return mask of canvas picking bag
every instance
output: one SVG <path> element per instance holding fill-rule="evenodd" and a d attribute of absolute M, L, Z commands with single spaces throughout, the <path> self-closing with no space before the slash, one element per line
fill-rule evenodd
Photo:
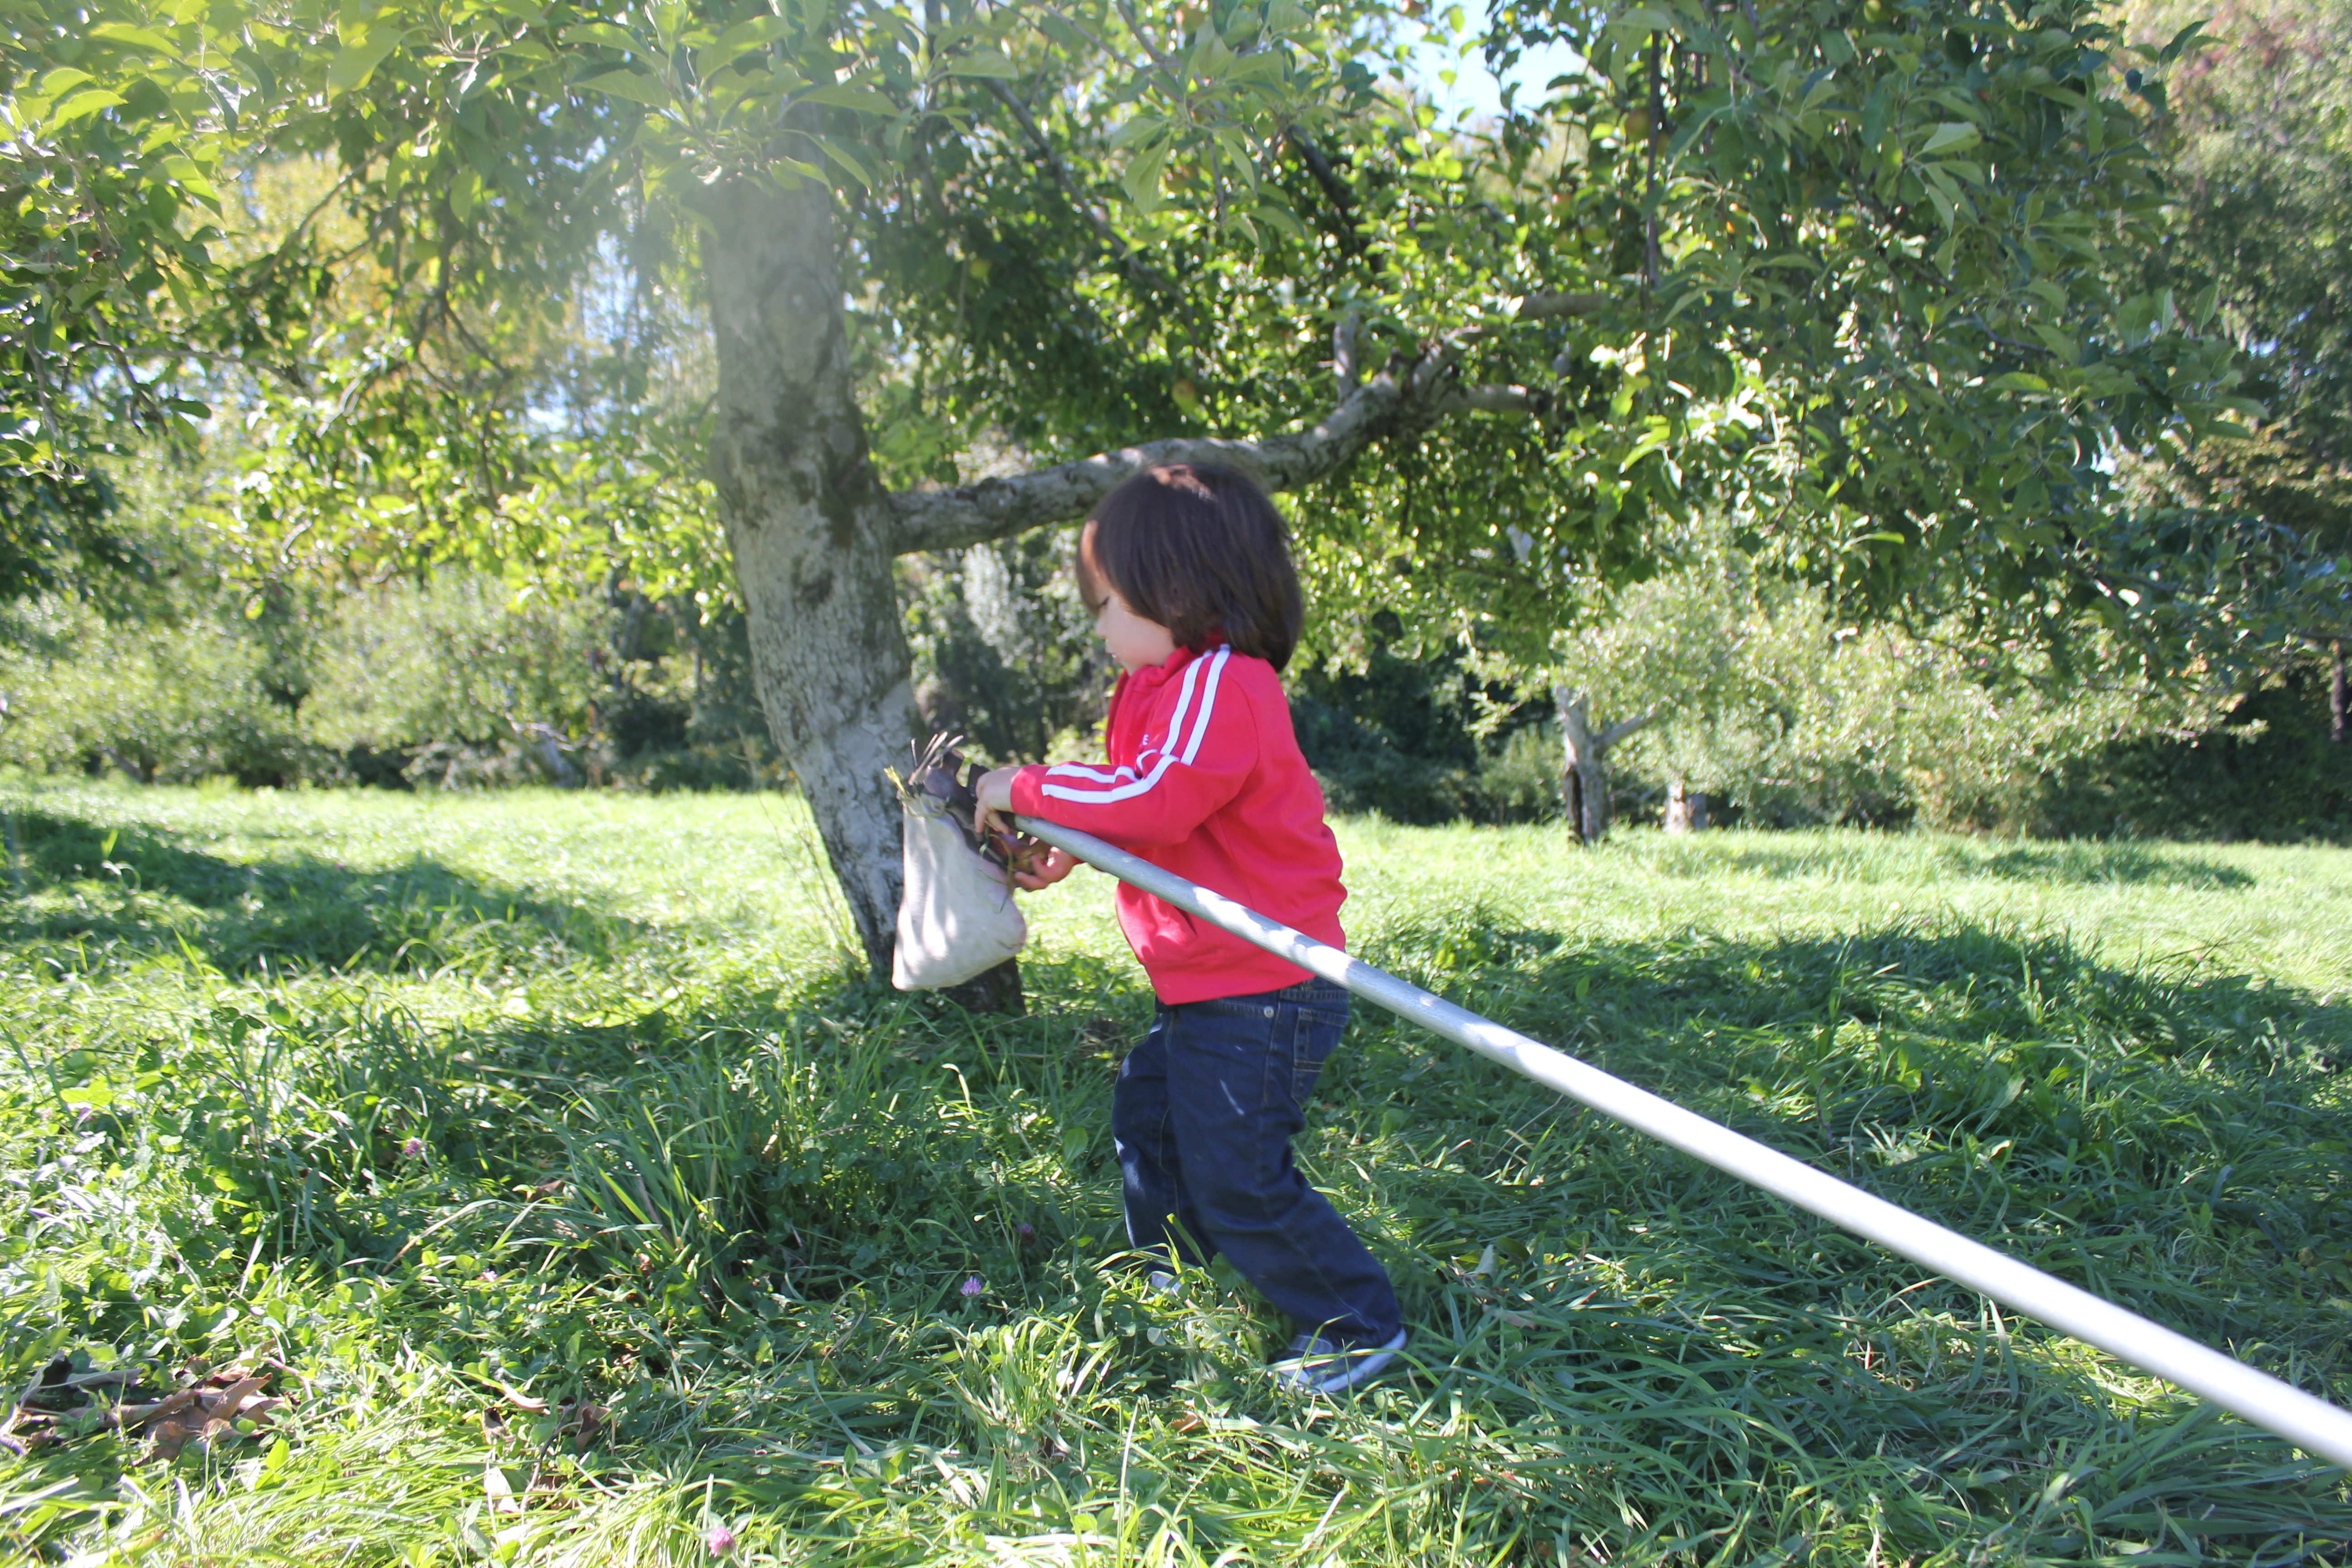
<path fill-rule="evenodd" d="M 936 736 L 907 779 L 893 773 L 904 809 L 902 865 L 904 887 L 896 925 L 892 984 L 900 990 L 945 988 L 969 981 L 1016 955 L 1026 940 L 1026 920 L 1014 901 L 1008 867 L 984 847 L 972 821 L 977 801 L 969 782 L 959 778 L 961 763 L 950 736 Z"/>

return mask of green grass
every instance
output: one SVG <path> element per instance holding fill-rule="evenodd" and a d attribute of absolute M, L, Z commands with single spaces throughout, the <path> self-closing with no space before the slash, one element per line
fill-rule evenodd
<path fill-rule="evenodd" d="M 1302 1155 L 1395 1272 L 1417 1335 L 1412 1369 L 1339 1403 L 1281 1394 L 1256 1370 L 1285 1330 L 1222 1271 L 1160 1300 L 1122 1269 L 1107 1119 L 1111 1066 L 1150 1006 L 1092 876 L 1037 898 L 1027 1018 L 979 1018 L 858 978 L 797 805 L 782 799 L 219 794 L 17 784 L 0 791 L 12 844 L 0 929 L 0 1400 L 61 1371 L 130 1370 L 132 1389 L 169 1389 L 188 1365 L 268 1367 L 285 1405 L 255 1430 L 171 1457 L 56 1409 L 104 1399 L 50 1385 L 0 1457 L 0 1556 L 78 1563 L 707 1563 L 723 1524 L 736 1562 L 899 1563 L 2128 1563 L 2345 1562 L 2352 1512 L 2344 1476 L 2235 1421 L 1403 1026 L 1360 1014 L 1313 1108 Z M 1390 968 L 2319 1393 L 2352 1399 L 2352 1227 L 2345 1220 L 2352 853 L 2329 849 L 2047 846 L 1862 834 L 1628 836 L 1584 855 L 1541 830 L 1418 830 L 1343 824 L 1357 950 Z"/>

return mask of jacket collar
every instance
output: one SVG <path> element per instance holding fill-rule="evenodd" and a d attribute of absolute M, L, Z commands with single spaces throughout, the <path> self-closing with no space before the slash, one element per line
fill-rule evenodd
<path fill-rule="evenodd" d="M 1211 630 L 1199 651 L 1178 647 L 1161 665 L 1122 673 L 1114 688 L 1114 706 L 1119 696 L 1131 691 L 1137 695 L 1154 690 L 1179 678 L 1189 664 L 1224 645 L 1226 640 L 1222 631 Z"/>
<path fill-rule="evenodd" d="M 1161 665 L 1122 673 L 1115 686 L 1107 710 L 1107 734 L 1119 726 L 1122 714 L 1137 713 L 1151 695 L 1180 678 L 1190 664 L 1225 645 L 1226 639 L 1221 630 L 1211 630 L 1199 651 L 1178 647 Z"/>

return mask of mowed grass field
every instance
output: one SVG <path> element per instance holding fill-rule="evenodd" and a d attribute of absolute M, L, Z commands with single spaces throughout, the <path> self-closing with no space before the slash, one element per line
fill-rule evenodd
<path fill-rule="evenodd" d="M 1234 1278 L 1212 1270 L 1162 1299 L 1124 1268 L 1107 1118 L 1112 1068 L 1150 1005 L 1092 873 L 1034 899 L 1026 1017 L 976 1017 L 859 975 L 798 804 L 787 798 L 245 794 L 0 785 L 10 841 L 0 952 L 0 1560 L 81 1563 L 1883 1564 L 2347 1562 L 2352 1501 L 2344 1475 L 2143 1376 L 1384 1016 L 1360 1015 L 1317 1096 L 1301 1155 L 1396 1274 L 1416 1335 L 1410 1368 L 1339 1402 L 1282 1394 L 1258 1370 L 1286 1333 Z M 1420 830 L 1343 823 L 1354 946 L 1373 961 L 2319 1393 L 2351 1401 L 2352 851 L 2042 844 L 1859 834 L 1622 836 L 1587 854 L 1549 830 Z"/>

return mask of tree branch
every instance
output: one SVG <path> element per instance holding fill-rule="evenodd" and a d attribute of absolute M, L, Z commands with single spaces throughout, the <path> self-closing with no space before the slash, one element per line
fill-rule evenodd
<path fill-rule="evenodd" d="M 1357 354 L 1358 335 L 1360 323 L 1360 310 L 1352 305 L 1341 316 L 1333 328 L 1333 359 L 1338 401 L 1343 405 L 1355 395 L 1360 383 Z"/>
<path fill-rule="evenodd" d="M 1352 193 L 1323 153 L 1297 126 L 1286 127 L 1285 136 L 1299 153 L 1311 175 L 1335 211 L 1343 249 L 1351 257 L 1363 256 L 1366 247 L 1363 237 L 1355 221 Z"/>
<path fill-rule="evenodd" d="M 1610 726 L 1595 739 L 1596 752 L 1604 755 L 1622 742 L 1665 718 L 1672 710 L 1677 700 L 1670 699 L 1656 703 L 1649 709 Z"/>
<path fill-rule="evenodd" d="M 1030 110 L 1001 79 L 990 78 L 984 79 L 985 88 L 1010 110 L 1073 209 L 1087 219 L 1101 238 L 1123 258 L 1126 247 L 1113 230 L 1107 215 L 1096 205 L 1086 202 L 1077 190 L 1068 170 Z"/>
<path fill-rule="evenodd" d="M 1614 301 L 1612 295 L 1596 292 L 1539 292 L 1524 296 L 1519 304 L 1516 318 L 1522 321 L 1565 317 L 1580 317 L 1598 313 Z"/>
<path fill-rule="evenodd" d="M 1435 404 L 1437 412 L 1450 413 L 1466 410 L 1521 414 L 1541 414 L 1549 408 L 1551 397 L 1546 391 L 1515 384 L 1482 384 L 1454 388 Z"/>
<path fill-rule="evenodd" d="M 1248 468 L 1272 491 L 1312 483 L 1340 468 L 1374 440 L 1391 434 L 1413 435 L 1448 416 L 1472 410 L 1540 414 L 1550 405 L 1548 391 L 1518 385 L 1461 385 L 1456 375 L 1456 342 L 1441 340 L 1415 361 L 1392 360 L 1381 372 L 1361 380 L 1356 363 L 1356 312 L 1350 310 L 1334 328 L 1334 358 L 1340 399 L 1331 412 L 1307 431 L 1252 440 L 1172 438 L 1101 454 L 1055 467 L 951 489 L 893 493 L 888 500 L 895 519 L 888 545 L 895 553 L 958 549 L 1085 517 L 1115 485 L 1148 466 L 1175 461 L 1222 462 Z"/>
<path fill-rule="evenodd" d="M 1173 68 L 1170 58 L 1160 49 L 1143 28 L 1130 0 L 1118 0 L 1118 10 L 1133 36 L 1144 49 L 1155 66 L 1164 71 L 1170 70 Z"/>
<path fill-rule="evenodd" d="M 889 499 L 896 521 L 891 546 L 897 553 L 963 548 L 1045 526 L 1079 521 L 1116 485 L 1146 467 L 1167 462 L 1213 461 L 1247 468 L 1274 491 L 1297 488 L 1332 473 L 1381 436 L 1399 427 L 1411 409 L 1410 383 L 1386 370 L 1361 384 L 1322 420 L 1307 431 L 1255 440 L 1173 438 L 1097 455 L 1064 465 L 950 489 L 896 493 Z"/>

